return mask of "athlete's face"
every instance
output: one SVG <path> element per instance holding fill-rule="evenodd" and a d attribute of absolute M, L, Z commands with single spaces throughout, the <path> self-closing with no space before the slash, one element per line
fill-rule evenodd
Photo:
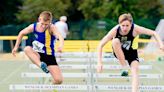
<path fill-rule="evenodd" d="M 132 25 L 130 21 L 126 20 L 121 23 L 120 24 L 121 31 L 126 34 L 127 33 L 130 31 L 131 27 L 131 25 Z"/>
<path fill-rule="evenodd" d="M 39 21 L 41 28 L 45 30 L 45 29 L 49 27 L 50 23 L 50 21 L 45 21 L 41 18 L 39 18 Z"/>

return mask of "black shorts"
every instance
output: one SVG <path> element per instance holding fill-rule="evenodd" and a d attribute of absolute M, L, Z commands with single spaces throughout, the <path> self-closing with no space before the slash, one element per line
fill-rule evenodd
<path fill-rule="evenodd" d="M 46 66 L 53 65 L 58 65 L 56 61 L 56 60 L 55 56 L 51 55 L 47 55 L 43 53 L 39 53 L 40 57 L 40 59 L 41 61 L 46 63 L 48 65 Z"/>
<path fill-rule="evenodd" d="M 133 50 L 132 48 L 128 50 L 122 48 L 126 61 L 127 60 L 129 64 L 130 66 L 132 62 L 133 61 L 135 60 L 139 62 L 138 54 L 137 50 Z M 114 52 L 114 56 L 117 58 L 115 54 Z"/>

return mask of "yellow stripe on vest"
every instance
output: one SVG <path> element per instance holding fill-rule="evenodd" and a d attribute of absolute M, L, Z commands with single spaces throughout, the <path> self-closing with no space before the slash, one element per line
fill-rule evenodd
<path fill-rule="evenodd" d="M 133 41 L 132 46 L 133 49 L 138 49 L 138 42 L 139 36 L 136 36 Z"/>
<path fill-rule="evenodd" d="M 51 53 L 52 51 L 50 47 L 51 42 L 51 38 L 50 34 L 48 30 L 46 30 L 45 33 L 46 33 L 45 36 L 45 43 L 46 51 L 48 55 L 53 55 Z"/>

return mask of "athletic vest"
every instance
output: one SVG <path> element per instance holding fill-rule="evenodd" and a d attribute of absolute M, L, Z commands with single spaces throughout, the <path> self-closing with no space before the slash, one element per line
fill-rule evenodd
<path fill-rule="evenodd" d="M 121 31 L 120 26 L 117 29 L 116 37 L 115 38 L 118 38 L 122 44 L 122 47 L 123 49 L 130 50 L 130 49 L 137 49 L 138 48 L 138 43 L 136 41 L 133 40 L 136 38 L 133 36 L 134 24 L 133 23 L 129 32 L 127 35 L 121 35 L 120 32 Z M 137 44 L 136 43 L 137 43 Z M 137 45 L 137 46 L 136 46 Z"/>
<path fill-rule="evenodd" d="M 54 41 L 55 42 L 56 37 L 50 34 L 47 28 L 44 32 L 38 32 L 36 29 L 37 23 L 34 23 L 34 27 L 33 31 L 34 37 L 34 41 L 32 43 L 33 49 L 38 52 L 41 53 L 45 53 L 47 55 L 53 55 L 54 57 L 55 53 L 54 46 L 55 45 Z"/>

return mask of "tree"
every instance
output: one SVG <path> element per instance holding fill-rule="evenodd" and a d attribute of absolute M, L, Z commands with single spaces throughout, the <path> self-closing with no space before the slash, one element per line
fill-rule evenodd
<path fill-rule="evenodd" d="M 6 25 L 10 23 L 11 25 L 11 23 L 15 23 L 17 21 L 16 18 L 15 14 L 18 10 L 19 8 L 17 7 L 21 5 L 21 0 L 1 0 L 0 7 L 0 12 L 1 10 L 0 15 L 0 25 Z"/>
<path fill-rule="evenodd" d="M 59 18 L 59 16 L 64 15 L 68 15 L 67 9 L 68 11 L 69 9 L 71 5 L 71 4 L 70 0 L 25 0 L 23 3 L 23 5 L 20 10 L 18 14 L 17 13 L 17 17 L 20 21 L 25 22 L 31 22 L 36 21 L 36 20 L 38 16 L 41 12 L 46 10 L 51 11 L 54 17 L 55 18 Z"/>
<path fill-rule="evenodd" d="M 140 20 L 141 16 L 143 18 L 149 18 L 160 17 L 162 13 L 160 9 L 161 9 L 162 5 L 159 0 L 141 0 L 143 1 L 137 0 L 105 0 L 79 0 L 80 3 L 78 8 L 84 15 L 86 19 L 91 19 L 108 18 L 117 19 L 117 17 L 121 14 L 126 12 L 130 12 L 135 18 L 139 18 Z"/>

